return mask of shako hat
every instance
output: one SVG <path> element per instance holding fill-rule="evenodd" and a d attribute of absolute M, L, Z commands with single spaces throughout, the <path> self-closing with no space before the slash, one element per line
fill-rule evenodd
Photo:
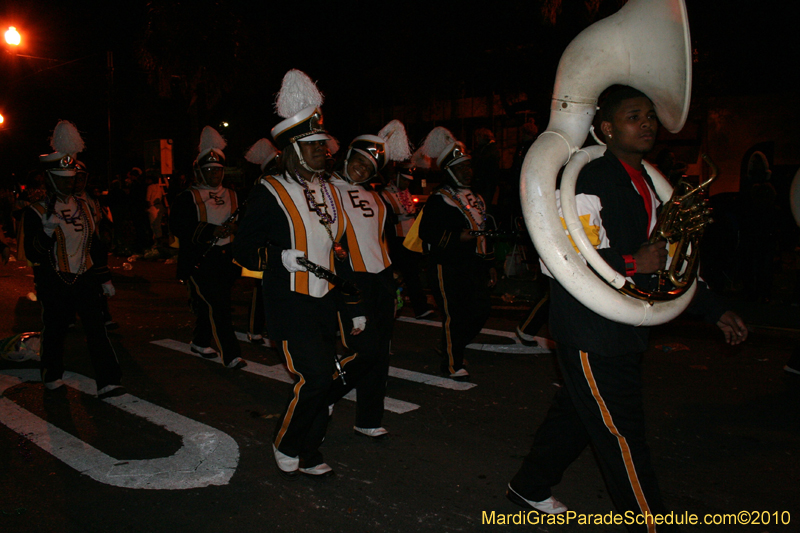
<path fill-rule="evenodd" d="M 278 149 L 282 151 L 288 146 L 298 141 L 306 141 L 329 140 L 330 136 L 324 128 L 321 107 L 324 98 L 314 82 L 302 71 L 293 68 L 284 76 L 281 88 L 276 100 L 275 107 L 277 114 L 284 119 L 272 129 L 271 134 L 276 143 Z"/>
<path fill-rule="evenodd" d="M 435 159 L 438 167 L 443 170 L 448 169 L 454 165 L 471 159 L 463 143 L 457 140 L 453 134 L 447 129 L 443 127 L 436 127 L 429 133 L 420 149 L 423 155 L 431 159 Z"/>
<path fill-rule="evenodd" d="M 195 167 L 201 168 L 206 167 L 224 167 L 225 157 L 223 151 L 227 143 L 217 130 L 210 126 L 205 126 L 201 133 L 199 147 L 198 146 L 199 153 L 194 163 Z"/>
<path fill-rule="evenodd" d="M 367 157 L 373 164 L 375 171 L 379 171 L 390 161 L 403 161 L 411 157 L 411 153 L 405 127 L 399 120 L 392 120 L 376 135 L 362 135 L 355 138 L 351 143 L 349 148 L 350 152 L 355 151 Z"/>
<path fill-rule="evenodd" d="M 55 175 L 68 177 L 75 176 L 76 170 L 77 154 L 84 150 L 85 144 L 75 125 L 68 121 L 62 120 L 57 123 L 50 140 L 50 144 L 54 152 L 47 154 L 40 155 L 39 160 L 45 170 L 49 173 Z"/>
<path fill-rule="evenodd" d="M 245 154 L 245 158 L 248 162 L 259 165 L 262 171 L 266 169 L 269 165 L 280 153 L 271 141 L 265 138 L 262 138 L 252 145 Z"/>

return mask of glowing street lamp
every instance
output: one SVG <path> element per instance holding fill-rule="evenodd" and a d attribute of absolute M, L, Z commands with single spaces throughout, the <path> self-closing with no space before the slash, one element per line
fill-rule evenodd
<path fill-rule="evenodd" d="M 14 26 L 10 26 L 4 35 L 7 44 L 15 46 L 19 46 L 21 42 L 21 39 L 20 35 Z"/>
<path fill-rule="evenodd" d="M 0 114 L 0 124 L 1 126 L 4 122 L 4 118 L 2 114 Z"/>

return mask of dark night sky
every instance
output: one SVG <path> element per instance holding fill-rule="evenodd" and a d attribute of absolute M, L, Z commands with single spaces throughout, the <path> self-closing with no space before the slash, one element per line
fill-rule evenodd
<path fill-rule="evenodd" d="M 195 0 L 191 2 L 171 2 L 183 16 L 169 20 L 162 38 L 180 41 L 179 50 L 215 73 L 225 88 L 212 107 L 198 111 L 200 125 L 227 120 L 237 126 L 227 137 L 239 151 L 265 134 L 278 121 L 270 107 L 283 75 L 290 67 L 307 71 L 326 95 L 325 113 L 329 129 L 343 139 L 360 132 L 355 127 L 379 128 L 382 124 L 363 124 L 364 108 L 371 103 L 407 103 L 436 94 L 443 97 L 523 91 L 546 107 L 558 59 L 567 43 L 590 22 L 583 1 L 567 0 L 555 26 L 541 23 L 540 1 L 497 0 L 468 9 L 465 3 L 408 1 L 387 3 L 345 2 L 263 2 L 254 7 L 252 2 Z M 113 121 L 115 159 L 120 169 L 131 163 L 141 138 L 185 138 L 190 136 L 186 101 L 158 98 L 136 56 L 148 22 L 148 2 L 125 0 L 76 9 L 74 3 L 37 0 L 6 0 L 0 7 L 0 26 L 16 25 L 26 30 L 27 46 L 18 53 L 78 62 L 41 71 L 58 63 L 12 56 L 3 52 L 0 58 L 0 111 L 7 119 L 0 133 L 1 180 L 6 181 L 9 171 L 21 172 L 35 164 L 35 155 L 48 151 L 47 139 L 57 119 L 72 119 L 86 135 L 87 159 L 103 169 L 108 152 L 106 126 L 106 50 L 113 50 L 115 67 Z M 776 0 L 716 2 L 687 0 L 692 36 L 697 52 L 695 96 L 753 93 L 796 93 L 785 68 L 797 65 L 796 23 L 798 10 Z M 606 0 L 600 9 L 603 16 L 617 10 L 617 0 Z"/>

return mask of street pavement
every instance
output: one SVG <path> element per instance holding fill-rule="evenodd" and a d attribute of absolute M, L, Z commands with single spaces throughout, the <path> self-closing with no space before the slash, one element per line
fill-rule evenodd
<path fill-rule="evenodd" d="M 392 433 L 386 441 L 375 442 L 353 433 L 354 402 L 345 400 L 337 403 L 322 450 L 336 478 L 286 480 L 278 474 L 272 457 L 271 435 L 292 387 L 277 351 L 241 341 L 248 368 L 234 371 L 186 352 L 193 325 L 185 288 L 174 279 L 175 264 L 140 260 L 123 266 L 124 258 L 111 260 L 118 294 L 111 301 L 111 312 L 121 327 L 109 334 L 122 365 L 127 395 L 103 401 L 97 400 L 80 324 L 68 336 L 66 395 L 44 394 L 34 362 L 0 361 L 0 532 L 64 532 L 271 531 L 304 532 L 508 531 L 583 532 L 625 531 L 620 525 L 514 525 L 519 508 L 504 498 L 506 485 L 519 466 L 560 382 L 548 349 L 518 346 L 512 334 L 537 286 L 535 280 L 503 280 L 497 290 L 492 317 L 467 354 L 470 384 L 440 378 L 434 347 L 441 332 L 439 320 L 415 321 L 406 310 L 396 324 L 384 426 Z M 761 525 L 685 526 L 682 531 L 759 532 L 800 531 L 800 377 L 781 370 L 800 338 L 800 309 L 778 299 L 770 304 L 731 303 L 751 327 L 751 337 L 742 347 L 727 347 L 716 327 L 685 318 L 654 328 L 644 368 L 649 442 L 666 503 L 676 514 L 760 512 Z M 41 328 L 30 269 L 15 262 L 0 268 L 0 337 Z M 569 469 L 553 493 L 578 513 L 605 515 L 614 510 L 590 449 Z M 235 326 L 244 332 L 253 280 L 241 279 L 235 287 Z"/>

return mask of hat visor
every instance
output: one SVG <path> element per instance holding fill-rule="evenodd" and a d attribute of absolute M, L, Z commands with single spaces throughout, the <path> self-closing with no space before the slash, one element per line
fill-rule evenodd
<path fill-rule="evenodd" d="M 297 142 L 308 142 L 325 140 L 329 140 L 332 138 L 326 133 L 316 133 L 311 135 L 297 139 Z"/>
<path fill-rule="evenodd" d="M 53 175 L 61 177 L 75 177 L 76 173 L 76 169 L 49 169 L 48 172 Z"/>

